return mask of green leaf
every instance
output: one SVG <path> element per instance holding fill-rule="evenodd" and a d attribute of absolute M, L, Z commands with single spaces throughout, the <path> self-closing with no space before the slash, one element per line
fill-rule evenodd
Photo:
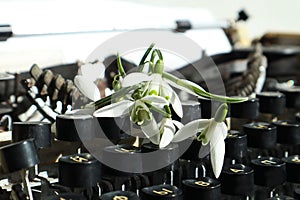
<path fill-rule="evenodd" d="M 155 45 L 153 42 L 148 48 L 142 58 L 140 62 L 138 67 L 138 71 L 141 72 L 143 69 L 145 61 L 151 51 Z"/>

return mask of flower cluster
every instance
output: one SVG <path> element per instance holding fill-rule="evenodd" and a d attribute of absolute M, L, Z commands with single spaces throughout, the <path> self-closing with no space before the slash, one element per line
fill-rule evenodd
<path fill-rule="evenodd" d="M 131 122 L 139 126 L 147 139 L 161 148 L 164 148 L 172 142 L 179 142 L 191 137 L 196 136 L 197 133 L 202 133 L 196 138 L 201 141 L 203 146 L 209 146 L 209 151 L 212 165 L 215 176 L 219 176 L 222 168 L 225 150 L 224 140 L 227 134 L 227 127 L 224 121 L 228 108 L 226 102 L 235 103 L 244 101 L 248 98 L 232 98 L 225 96 L 211 94 L 195 83 L 185 79 L 181 79 L 169 73 L 164 71 L 164 62 L 162 52 L 158 49 L 154 49 L 154 44 L 151 44 L 142 58 L 136 71 L 128 74 L 124 71 L 119 53 L 117 57 L 118 68 L 119 74 L 116 75 L 113 82 L 113 90 L 112 94 L 99 99 L 94 99 L 99 97 L 99 93 L 96 88 L 91 79 L 84 78 L 84 74 L 76 76 L 74 81 L 77 87 L 88 97 L 93 101 L 96 109 L 93 115 L 96 117 L 118 117 L 129 114 Z M 210 119 L 200 119 L 190 122 L 185 125 L 177 121 L 172 118 L 172 109 L 180 119 L 184 116 L 180 99 L 173 88 L 179 89 L 197 97 L 212 99 L 224 102 L 218 109 L 214 118 Z M 148 56 L 151 59 L 147 60 Z"/>

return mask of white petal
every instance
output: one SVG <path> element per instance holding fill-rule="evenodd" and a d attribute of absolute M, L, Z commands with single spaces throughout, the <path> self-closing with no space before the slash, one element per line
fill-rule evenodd
<path fill-rule="evenodd" d="M 178 130 L 174 137 L 173 141 L 175 142 L 179 142 L 184 140 L 192 136 L 193 136 L 204 129 L 211 121 L 211 119 L 197 119 L 199 120 L 195 120 L 186 124 L 185 126 Z"/>
<path fill-rule="evenodd" d="M 100 94 L 99 90 L 95 84 L 89 79 L 83 76 L 79 75 L 78 75 L 74 77 L 74 82 L 76 86 L 80 91 L 80 92 L 88 98 L 93 101 L 96 101 L 100 99 Z"/>
<path fill-rule="evenodd" d="M 141 129 L 142 128 L 138 125 L 131 122 L 130 123 L 130 135 L 134 137 L 145 138 L 145 135 Z"/>
<path fill-rule="evenodd" d="M 215 119 L 212 119 L 210 123 L 207 131 L 205 136 L 206 138 L 206 140 L 202 140 L 202 145 L 206 145 L 210 142 L 211 138 L 214 134 L 216 132 L 216 128 L 218 123 L 213 120 Z"/>
<path fill-rule="evenodd" d="M 227 137 L 228 133 L 228 128 L 224 122 L 222 123 L 221 123 L 220 127 L 221 125 L 221 127 L 223 138 L 224 139 Z"/>
<path fill-rule="evenodd" d="M 125 76 L 122 82 L 122 87 L 129 87 L 140 83 L 146 81 L 150 81 L 151 79 L 151 77 L 144 73 L 134 72 L 136 73 L 131 73 Z"/>
<path fill-rule="evenodd" d="M 174 120 L 172 120 L 172 123 L 179 129 L 180 129 L 184 126 L 181 122 Z"/>
<path fill-rule="evenodd" d="M 113 94 L 113 90 L 112 90 L 109 88 L 105 88 L 105 96 L 108 96 Z"/>
<path fill-rule="evenodd" d="M 172 107 L 177 115 L 181 118 L 183 117 L 183 112 L 181 102 L 178 96 L 175 92 L 167 83 L 164 82 L 162 83 L 163 89 L 164 96 L 165 95 L 170 97 L 170 102 L 172 105 Z"/>
<path fill-rule="evenodd" d="M 182 118 L 183 116 L 183 111 L 181 102 L 179 98 L 175 92 L 173 92 L 173 94 L 170 100 L 170 101 L 172 105 L 172 107 L 177 115 L 178 115 L 178 117 Z"/>
<path fill-rule="evenodd" d="M 141 128 L 146 137 L 150 139 L 150 140 L 153 139 L 156 145 L 156 143 L 158 144 L 159 142 L 159 138 L 155 137 L 152 137 L 158 135 L 159 137 L 160 133 L 160 132 L 157 124 L 154 118 L 153 118 L 148 122 L 142 124 L 144 125 L 141 125 Z M 158 138 L 158 142 L 157 140 Z"/>
<path fill-rule="evenodd" d="M 165 123 L 164 126 L 164 127 L 170 129 L 174 134 L 176 130 L 176 128 L 173 123 L 173 120 L 172 120 L 168 118 L 167 118 Z"/>
<path fill-rule="evenodd" d="M 213 170 L 214 174 L 215 174 L 216 178 L 218 178 L 221 172 L 223 165 L 225 151 L 224 132 L 228 133 L 226 127 L 224 130 L 224 126 L 223 123 L 218 123 L 213 134 L 211 134 L 210 147 L 210 151 L 211 157 L 210 157 Z"/>
<path fill-rule="evenodd" d="M 218 142 L 213 146 L 212 144 L 210 147 L 210 156 L 212 167 L 214 173 L 216 178 L 218 178 L 221 172 L 223 166 L 225 151 L 225 143 L 223 139 L 222 140 L 218 140 Z"/>
<path fill-rule="evenodd" d="M 167 79 L 163 79 L 165 80 L 172 86 L 176 88 L 186 92 L 190 94 L 196 96 L 200 96 L 198 95 L 193 91 L 182 86 L 178 85 L 172 81 L 171 81 Z M 181 79 L 179 80 L 187 83 L 190 84 L 190 85 L 195 87 L 203 91 L 205 91 L 202 87 L 193 82 L 183 79 Z"/>
<path fill-rule="evenodd" d="M 159 95 L 160 91 L 160 90 L 162 79 L 161 75 L 157 74 L 153 74 L 149 77 L 151 77 L 151 80 L 148 87 L 149 92 L 153 91 L 153 90 L 157 92 Z"/>
<path fill-rule="evenodd" d="M 226 128 L 224 129 L 223 123 L 217 123 L 216 127 L 215 128 L 214 132 L 211 132 L 210 135 L 210 146 L 213 147 L 217 145 L 218 143 L 219 145 L 219 141 L 223 141 L 224 143 L 224 139 L 227 137 L 224 137 L 224 132 L 228 133 Z"/>
<path fill-rule="evenodd" d="M 126 114 L 129 113 L 129 109 L 134 103 L 134 102 L 127 100 L 122 100 L 122 101 L 115 103 L 110 104 L 99 109 L 94 112 L 93 115 L 96 117 L 118 117 Z"/>
<path fill-rule="evenodd" d="M 148 95 L 144 97 L 140 100 L 143 100 L 155 103 L 156 104 L 161 104 L 168 105 L 169 103 L 164 97 L 153 95 Z"/>
<path fill-rule="evenodd" d="M 159 148 L 163 148 L 167 146 L 169 144 L 170 144 L 174 137 L 174 130 L 168 126 L 165 126 L 164 128 L 164 132 L 161 138 L 161 140 L 159 144 Z"/>
<path fill-rule="evenodd" d="M 102 62 L 98 62 L 94 64 L 88 63 L 81 66 L 80 66 L 79 70 L 79 74 L 81 74 L 88 79 L 93 81 L 100 78 L 104 78 L 105 74 L 105 67 Z"/>

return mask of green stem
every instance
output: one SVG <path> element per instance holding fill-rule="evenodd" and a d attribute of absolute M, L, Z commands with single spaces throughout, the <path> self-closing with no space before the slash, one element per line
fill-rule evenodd
<path fill-rule="evenodd" d="M 143 66 L 148 63 L 149 63 L 149 67 L 150 66 L 148 70 L 148 73 L 152 73 L 154 70 L 154 63 L 151 62 L 151 61 L 148 61 L 144 62 Z"/>
<path fill-rule="evenodd" d="M 154 63 L 155 59 L 156 55 L 157 57 L 157 52 L 154 50 L 153 50 L 151 55 L 150 62 Z"/>
<path fill-rule="evenodd" d="M 117 64 L 119 71 L 120 75 L 124 78 L 126 75 L 125 71 L 122 64 L 120 55 L 121 54 L 117 53 Z"/>
<path fill-rule="evenodd" d="M 109 104 L 115 99 L 123 97 L 129 93 L 130 91 L 135 90 L 141 87 L 141 84 L 138 84 L 130 87 L 122 88 L 118 91 L 97 101 L 94 104 L 96 110 L 105 106 Z"/>
<path fill-rule="evenodd" d="M 161 51 L 158 49 L 153 50 L 158 53 L 157 54 L 160 60 L 163 60 L 163 57 Z"/>
<path fill-rule="evenodd" d="M 164 117 L 171 118 L 171 115 L 165 111 L 155 106 L 151 105 L 149 108 L 154 111 L 163 115 Z"/>
<path fill-rule="evenodd" d="M 246 97 L 230 97 L 219 95 L 212 94 L 206 91 L 189 84 L 189 83 L 186 82 L 169 73 L 165 72 L 163 73 L 163 77 L 173 82 L 178 85 L 183 87 L 189 90 L 197 95 L 207 98 L 208 98 L 224 102 L 233 103 L 239 103 L 248 100 L 248 98 Z"/>
<path fill-rule="evenodd" d="M 110 96 L 107 96 L 99 100 L 94 103 L 95 109 L 96 110 L 109 104 L 112 100 L 112 95 L 108 95 Z"/>

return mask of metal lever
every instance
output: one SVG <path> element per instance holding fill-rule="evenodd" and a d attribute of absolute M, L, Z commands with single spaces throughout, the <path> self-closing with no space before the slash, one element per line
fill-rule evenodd
<path fill-rule="evenodd" d="M 9 38 L 12 37 L 13 34 L 11 25 L 7 24 L 3 24 L 1 25 L 0 26 L 0 41 L 5 41 Z"/>

